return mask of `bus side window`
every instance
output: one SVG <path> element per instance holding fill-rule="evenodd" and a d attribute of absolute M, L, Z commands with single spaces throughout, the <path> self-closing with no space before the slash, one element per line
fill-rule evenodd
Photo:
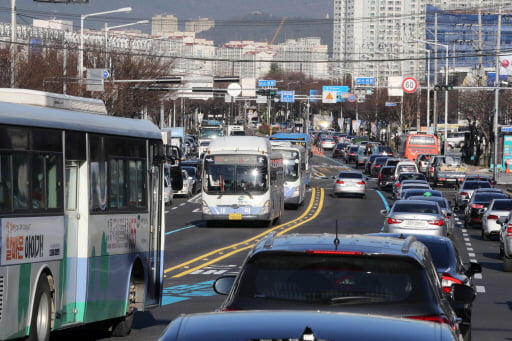
<path fill-rule="evenodd" d="M 0 210 L 11 210 L 11 204 L 11 174 L 9 164 L 9 159 L 8 155 L 0 155 Z"/>
<path fill-rule="evenodd" d="M 29 170 L 28 159 L 23 155 L 25 154 L 13 154 L 13 173 L 17 174 L 17 178 L 14 184 L 13 193 L 13 203 L 14 209 L 24 209 L 29 208 Z"/>

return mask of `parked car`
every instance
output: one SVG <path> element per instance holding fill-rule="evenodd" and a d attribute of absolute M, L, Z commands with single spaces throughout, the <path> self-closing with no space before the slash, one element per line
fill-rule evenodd
<path fill-rule="evenodd" d="M 379 172 L 377 176 L 377 183 L 379 190 L 392 186 L 394 179 L 394 166 L 382 166 L 379 171 Z"/>
<path fill-rule="evenodd" d="M 438 203 L 441 208 L 445 221 L 447 228 L 447 233 L 449 237 L 453 235 L 454 228 L 456 225 L 455 216 L 451 208 L 449 201 L 445 197 L 433 196 L 426 196 L 412 196 L 407 198 L 407 200 L 423 200 L 434 201 Z"/>
<path fill-rule="evenodd" d="M 500 217 L 506 217 L 512 210 L 512 199 L 494 199 L 489 205 L 482 217 L 482 227 L 481 236 L 483 240 L 487 240 L 491 238 L 495 238 L 498 239 L 501 226 L 497 222 Z"/>
<path fill-rule="evenodd" d="M 481 192 L 475 191 L 466 207 L 465 212 L 465 218 L 464 223 L 465 227 L 473 227 L 476 225 L 481 225 L 482 217 L 490 203 L 494 199 L 509 199 L 508 195 L 502 192 Z"/>
<path fill-rule="evenodd" d="M 219 311 L 248 310 L 276 311 L 280 309 L 343 312 L 360 312 L 430 321 L 448 325 L 458 332 L 457 317 L 451 305 L 452 301 L 459 304 L 470 304 L 474 297 L 474 289 L 461 284 L 452 284 L 450 295 L 443 292 L 442 286 L 428 248 L 413 237 L 403 239 L 361 235 L 315 234 L 297 234 L 277 235 L 273 232 L 256 244 L 242 264 L 238 275 L 224 275 L 214 281 L 213 288 L 217 293 L 228 295 L 226 299 L 219 307 Z"/>
<path fill-rule="evenodd" d="M 382 232 L 403 233 L 425 234 L 437 236 L 447 236 L 447 226 L 441 208 L 437 202 L 422 200 L 396 200 L 390 210 L 381 210 L 381 214 L 385 216 Z"/>
<path fill-rule="evenodd" d="M 383 341 L 458 341 L 458 335 L 445 323 L 434 323 L 410 319 L 403 319 L 372 314 L 336 313 L 321 311 L 292 311 L 288 310 L 270 311 L 259 311 L 212 312 L 189 314 L 183 314 L 171 321 L 160 336 L 159 341 L 174 341 L 178 340 L 195 341 L 211 340 L 220 341 L 273 340 L 316 340 L 343 341 L 347 340 L 370 341 L 378 340 Z"/>
<path fill-rule="evenodd" d="M 505 217 L 501 217 L 496 221 L 501 227 L 499 235 L 499 246 L 500 254 L 503 258 L 503 270 L 506 272 L 512 272 L 512 211 Z"/>
<path fill-rule="evenodd" d="M 465 180 L 459 188 L 455 195 L 454 204 L 456 210 L 464 209 L 469 201 L 475 189 L 482 188 L 491 188 L 492 186 L 489 181 L 471 180 Z"/>
<path fill-rule="evenodd" d="M 367 197 L 366 196 L 366 183 L 368 179 L 365 175 L 360 172 L 356 171 L 342 171 L 335 177 L 335 181 L 333 185 L 333 192 L 336 197 L 343 194 L 352 194 L 357 195 L 363 198 Z"/>
<path fill-rule="evenodd" d="M 480 263 L 472 262 L 466 265 L 463 263 L 457 248 L 450 238 L 437 236 L 410 234 L 379 233 L 370 235 L 391 237 L 404 239 L 410 236 L 414 236 L 417 240 L 427 246 L 433 259 L 434 264 L 442 282 L 443 292 L 450 293 L 452 284 L 461 284 L 471 287 L 475 293 L 473 299 L 476 298 L 476 289 L 473 280 L 474 274 L 483 272 Z M 471 340 L 471 324 L 472 302 L 468 304 L 451 304 L 457 314 L 462 320 L 460 327 L 464 340 Z"/>

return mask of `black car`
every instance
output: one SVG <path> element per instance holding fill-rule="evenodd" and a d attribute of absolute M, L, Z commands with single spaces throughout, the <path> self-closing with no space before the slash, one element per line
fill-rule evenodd
<path fill-rule="evenodd" d="M 369 172 L 371 176 L 377 176 L 381 167 L 385 164 L 388 158 L 387 156 L 380 156 L 376 158 L 375 159 L 370 166 L 370 168 Z"/>
<path fill-rule="evenodd" d="M 494 192 L 477 192 L 472 195 L 470 200 L 466 207 L 465 214 L 465 219 L 464 221 L 465 227 L 472 227 L 476 225 L 481 225 L 483 215 L 485 211 L 493 199 L 507 199 L 510 197 L 506 194 L 498 191 Z"/>
<path fill-rule="evenodd" d="M 174 341 L 178 340 L 195 341 L 213 340 L 217 341 L 278 340 L 294 340 L 343 341 L 347 340 L 370 341 L 457 341 L 457 335 L 446 324 L 430 323 L 368 314 L 336 313 L 321 311 L 296 311 L 280 310 L 278 311 L 248 311 L 224 312 L 211 312 L 181 315 L 172 321 L 166 328 L 160 337 L 158 341 Z"/>
<path fill-rule="evenodd" d="M 348 145 L 348 143 L 337 143 L 336 147 L 333 149 L 332 158 L 338 158 L 338 157 L 342 158 L 346 157 L 345 156 L 344 150 Z"/>
<path fill-rule="evenodd" d="M 452 284 L 450 295 L 444 292 L 428 248 L 413 237 L 402 239 L 360 235 L 316 234 L 297 234 L 276 236 L 275 231 L 261 240 L 251 251 L 242 265 L 239 274 L 222 276 L 214 282 L 214 290 L 220 294 L 229 294 L 220 307 L 219 311 L 246 310 L 274 310 L 278 309 L 324 311 L 374 314 L 443 323 L 458 331 L 457 317 L 451 305 L 452 300 L 460 304 L 470 304 L 474 298 L 474 289 L 460 284 Z"/>
<path fill-rule="evenodd" d="M 348 163 L 352 163 L 350 162 L 356 163 L 357 161 L 358 152 L 359 146 L 350 146 L 347 152 L 346 158 L 346 162 Z"/>
<path fill-rule="evenodd" d="M 377 184 L 379 189 L 382 189 L 387 187 L 391 187 L 394 181 L 394 178 L 395 166 L 382 166 L 379 171 L 379 172 L 377 176 Z"/>
<path fill-rule="evenodd" d="M 369 174 L 370 174 L 370 169 L 371 165 L 375 159 L 382 155 L 376 154 L 373 154 L 369 155 L 365 162 L 364 167 L 364 173 Z"/>
<path fill-rule="evenodd" d="M 473 275 L 476 273 L 481 273 L 482 269 L 481 265 L 475 262 L 471 262 L 466 266 L 462 261 L 457 248 L 450 238 L 437 236 L 387 233 L 370 234 L 370 235 L 391 237 L 404 239 L 409 236 L 413 236 L 420 242 L 426 245 L 429 250 L 441 280 L 444 293 L 450 293 L 452 284 L 462 284 L 470 287 L 475 291 L 475 286 L 473 282 Z M 456 304 L 452 301 L 452 306 L 456 313 L 462 320 L 460 327 L 462 333 L 466 341 L 471 339 L 471 321 L 472 303 L 464 304 Z"/>

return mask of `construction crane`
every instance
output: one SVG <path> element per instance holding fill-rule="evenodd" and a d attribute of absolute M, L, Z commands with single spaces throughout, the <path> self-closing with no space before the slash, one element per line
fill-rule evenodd
<path fill-rule="evenodd" d="M 272 48 L 272 46 L 280 32 L 285 23 L 287 19 L 287 17 L 283 17 L 280 22 L 280 23 L 273 36 L 270 42 L 268 42 L 268 48 Z"/>

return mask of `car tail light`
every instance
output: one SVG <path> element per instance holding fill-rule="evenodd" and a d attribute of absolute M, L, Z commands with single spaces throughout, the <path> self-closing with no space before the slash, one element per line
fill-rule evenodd
<path fill-rule="evenodd" d="M 401 186 L 401 183 L 397 183 L 396 182 L 395 187 L 397 187 L 397 188 Z"/>
<path fill-rule="evenodd" d="M 506 235 L 508 237 L 512 237 L 512 224 L 509 224 L 507 228 Z"/>
<path fill-rule="evenodd" d="M 225 308 L 225 309 L 220 310 L 226 312 L 233 311 L 239 311 L 240 309 Z"/>
<path fill-rule="evenodd" d="M 388 217 L 387 219 L 387 223 L 390 224 L 398 224 L 403 222 L 403 219 L 397 219 Z"/>
<path fill-rule="evenodd" d="M 468 193 L 464 192 L 462 192 L 461 191 L 460 196 L 468 196 Z"/>
<path fill-rule="evenodd" d="M 361 181 L 356 183 L 359 185 L 365 185 L 366 184 L 365 181 Z"/>
<path fill-rule="evenodd" d="M 442 219 L 438 219 L 440 220 L 430 220 L 427 222 L 431 225 L 442 226 L 444 224 L 444 220 Z"/>
<path fill-rule="evenodd" d="M 451 325 L 450 321 L 445 317 L 444 316 L 436 315 L 424 315 L 420 316 L 407 316 L 407 318 L 418 320 L 433 322 L 439 323 L 443 323 Z"/>
<path fill-rule="evenodd" d="M 356 154 L 352 152 L 350 153 L 348 154 L 350 155 L 354 155 Z"/>
<path fill-rule="evenodd" d="M 382 180 L 383 177 L 381 173 L 378 174 L 378 179 L 381 180 Z"/>
<path fill-rule="evenodd" d="M 463 178 L 458 179 L 459 182 L 464 182 L 465 179 Z"/>
<path fill-rule="evenodd" d="M 488 216 L 487 219 L 490 220 L 495 220 L 499 219 L 499 216 L 493 215 L 492 214 Z"/>
<path fill-rule="evenodd" d="M 347 255 L 363 255 L 364 253 L 360 251 L 353 251 L 333 250 L 306 250 L 305 252 L 309 254 L 328 254 Z"/>
<path fill-rule="evenodd" d="M 336 184 L 344 184 L 344 181 L 340 180 L 336 180 Z"/>
<path fill-rule="evenodd" d="M 429 171 L 431 172 L 434 172 L 434 167 L 429 167 Z"/>
<path fill-rule="evenodd" d="M 442 284 L 443 292 L 448 293 L 450 293 L 452 284 L 462 284 L 464 283 L 460 280 L 446 273 L 443 273 L 442 278 Z"/>
<path fill-rule="evenodd" d="M 471 204 L 471 208 L 478 209 L 485 207 L 481 204 Z"/>
<path fill-rule="evenodd" d="M 439 181 L 445 181 L 446 179 L 442 177 L 438 178 Z"/>

